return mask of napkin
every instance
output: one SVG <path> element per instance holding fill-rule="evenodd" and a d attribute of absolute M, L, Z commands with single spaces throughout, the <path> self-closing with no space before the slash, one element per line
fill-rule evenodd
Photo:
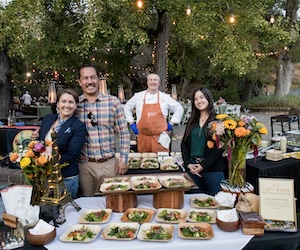
<path fill-rule="evenodd" d="M 159 137 L 158 142 L 159 143 L 165 148 L 168 149 L 170 144 L 171 140 L 167 133 L 165 131 L 161 133 Z"/>

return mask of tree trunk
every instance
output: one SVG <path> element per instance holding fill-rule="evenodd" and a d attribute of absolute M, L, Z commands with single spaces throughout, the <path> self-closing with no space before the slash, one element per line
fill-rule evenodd
<path fill-rule="evenodd" d="M 283 96 L 288 94 L 290 90 L 291 85 L 294 73 L 294 67 L 291 61 L 288 50 L 284 50 L 284 52 L 279 55 L 278 59 L 277 76 L 275 90 L 275 95 L 278 96 Z M 299 2 L 299 0 L 287 0 L 285 8 L 287 21 L 290 23 L 290 35 L 292 39 L 292 35 L 293 31 L 293 25 L 296 23 L 297 19 L 297 13 Z"/>
<path fill-rule="evenodd" d="M 253 87 L 253 82 L 249 80 L 245 79 L 244 84 L 244 89 L 242 98 L 242 102 L 245 102 L 250 100 L 251 98 Z"/>
<path fill-rule="evenodd" d="M 275 95 L 278 96 L 283 96 L 288 94 L 290 90 L 291 85 L 294 73 L 294 67 L 292 63 L 290 58 L 287 53 L 286 51 L 286 55 L 284 54 L 279 55 L 278 60 L 277 74 L 275 90 Z"/>
<path fill-rule="evenodd" d="M 187 91 L 189 84 L 190 86 L 190 80 L 185 78 L 184 77 L 182 87 L 180 95 L 181 99 L 186 99 L 187 97 L 187 93 L 186 89 Z"/>
<path fill-rule="evenodd" d="M 154 66 L 154 73 L 156 73 L 160 76 L 161 80 L 160 90 L 164 92 L 168 91 L 167 90 L 168 78 L 167 80 L 168 72 L 168 52 L 170 33 L 170 25 L 165 11 L 158 11 L 159 21 L 157 29 L 158 33 L 157 35 L 156 44 Z"/>
<path fill-rule="evenodd" d="M 8 112 L 8 109 L 12 109 L 12 90 L 11 85 L 8 81 L 9 69 L 9 61 L 5 52 L 6 51 L 1 51 L 0 54 L 0 116 L 7 116 Z"/>
<path fill-rule="evenodd" d="M 123 71 L 122 73 L 122 79 L 124 83 L 126 83 L 125 87 L 124 85 L 125 95 L 125 99 L 128 100 L 132 97 L 133 93 L 132 90 L 133 86 L 133 82 L 131 80 L 129 76 L 127 76 Z"/>

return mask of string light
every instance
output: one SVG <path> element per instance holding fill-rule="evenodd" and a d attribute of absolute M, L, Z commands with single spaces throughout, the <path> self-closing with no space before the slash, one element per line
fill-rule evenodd
<path fill-rule="evenodd" d="M 235 16 L 232 14 L 231 14 L 229 19 L 229 23 L 233 24 L 234 22 L 235 24 Z"/>
<path fill-rule="evenodd" d="M 271 15 L 270 19 L 270 23 L 273 24 L 275 23 L 275 19 L 273 15 Z"/>
<path fill-rule="evenodd" d="M 136 3 L 137 7 L 140 9 L 144 8 L 143 7 L 143 1 L 142 0 L 138 0 Z"/>
<path fill-rule="evenodd" d="M 189 2 L 188 4 L 188 8 L 186 9 L 186 13 L 188 16 L 191 15 L 191 10 Z"/>

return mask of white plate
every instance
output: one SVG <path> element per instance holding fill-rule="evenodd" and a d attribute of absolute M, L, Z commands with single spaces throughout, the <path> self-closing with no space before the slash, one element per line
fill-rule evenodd
<path fill-rule="evenodd" d="M 189 209 L 187 213 L 187 221 L 192 222 L 201 222 L 212 223 L 216 223 L 216 211 L 212 209 Z M 210 215 L 210 220 L 206 220 L 200 221 L 202 220 L 196 220 L 202 218 L 201 216 L 203 213 L 208 215 L 209 217 Z M 195 213 L 193 217 L 192 219 L 191 217 L 194 211 Z"/>
<path fill-rule="evenodd" d="M 104 193 L 117 193 L 124 192 L 128 191 L 131 187 L 129 182 L 124 182 L 120 183 L 120 182 L 118 183 L 105 183 L 101 184 L 100 189 L 101 192 Z M 116 188 L 113 190 L 108 189 L 112 186 Z M 125 188 L 120 188 L 123 187 Z"/>
<path fill-rule="evenodd" d="M 156 211 L 155 221 L 156 220 L 157 222 L 168 223 L 178 223 L 185 222 L 186 220 L 186 215 L 187 215 L 186 211 L 179 209 L 161 208 Z M 179 213 L 179 217 L 175 220 L 166 220 L 163 218 L 158 217 L 165 211 L 163 210 L 167 210 L 167 213 L 171 215 L 170 216 L 175 213 Z"/>
<path fill-rule="evenodd" d="M 101 236 L 103 239 L 112 240 L 132 240 L 136 238 L 138 231 L 139 227 L 140 227 L 139 223 L 133 222 L 125 222 L 127 223 L 122 222 L 120 223 L 109 223 L 104 229 L 101 235 Z M 135 229 L 135 231 L 132 238 L 117 238 L 117 236 L 110 236 L 109 233 L 110 233 L 112 228 L 114 228 L 115 227 L 119 227 L 120 229 L 128 227 L 132 229 Z"/>
<path fill-rule="evenodd" d="M 86 243 L 94 241 L 97 237 L 101 230 L 101 226 L 99 225 L 89 225 L 78 224 L 71 226 L 66 232 L 61 235 L 59 239 L 64 242 L 70 242 L 75 243 L 73 242 L 80 243 Z M 92 238 L 86 238 L 85 240 L 81 241 L 70 239 L 68 236 L 68 234 L 76 230 L 81 230 L 82 228 L 90 230 L 94 235 L 93 234 Z"/>
<path fill-rule="evenodd" d="M 112 209 L 89 209 L 85 210 L 79 220 L 79 223 L 88 224 L 96 224 L 105 223 L 109 221 L 112 213 Z M 93 212 L 99 212 L 103 211 L 107 214 L 107 216 L 104 220 L 100 221 L 89 221 L 84 218 L 89 214 Z"/>
<path fill-rule="evenodd" d="M 174 235 L 174 226 L 169 224 L 148 223 L 147 223 L 143 223 L 145 224 L 142 224 L 138 233 L 137 238 L 142 241 L 151 241 L 166 242 L 172 240 Z M 152 227 L 162 227 L 163 229 L 164 230 L 169 233 L 170 237 L 171 238 L 165 239 L 149 239 L 146 235 L 146 233 L 149 229 L 150 231 Z"/>

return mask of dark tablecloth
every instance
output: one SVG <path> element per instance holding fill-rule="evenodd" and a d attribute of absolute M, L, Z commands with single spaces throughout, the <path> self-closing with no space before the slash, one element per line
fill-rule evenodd
<path fill-rule="evenodd" d="M 277 178 L 293 178 L 295 187 L 295 197 L 299 200 L 300 198 L 300 160 L 292 158 L 287 158 L 289 159 L 285 159 L 278 161 L 271 161 L 263 159 L 255 161 L 253 160 L 247 160 L 246 175 L 247 181 L 254 185 L 256 194 L 258 194 L 258 177 Z M 299 201 L 298 205 L 299 207 Z"/>

